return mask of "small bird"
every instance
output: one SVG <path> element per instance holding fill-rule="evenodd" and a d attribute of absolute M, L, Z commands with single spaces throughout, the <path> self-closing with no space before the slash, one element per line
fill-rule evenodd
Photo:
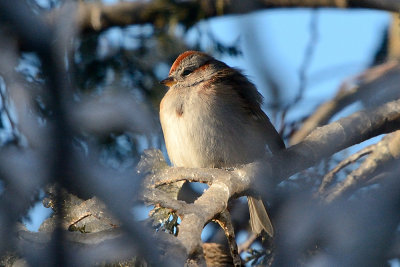
<path fill-rule="evenodd" d="M 268 151 L 272 153 L 285 148 L 283 141 L 265 113 L 261 110 L 262 97 L 254 85 L 238 70 L 233 68 L 205 53 L 194 51 L 186 51 L 177 57 L 170 70 L 168 77 L 160 82 L 169 87 L 160 104 L 160 120 L 169 157 L 174 166 L 199 168 L 203 167 L 220 168 L 229 168 L 252 162 L 264 156 Z M 268 235 L 273 236 L 273 227 L 261 199 L 248 196 L 251 229 L 256 234 L 260 234 L 264 230 Z"/>

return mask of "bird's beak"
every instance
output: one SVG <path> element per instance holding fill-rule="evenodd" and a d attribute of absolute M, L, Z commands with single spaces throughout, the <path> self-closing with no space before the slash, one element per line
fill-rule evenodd
<path fill-rule="evenodd" d="M 165 85 L 169 87 L 177 83 L 177 82 L 174 77 L 170 76 L 165 79 L 161 81 L 160 80 L 160 84 L 161 84 Z"/>

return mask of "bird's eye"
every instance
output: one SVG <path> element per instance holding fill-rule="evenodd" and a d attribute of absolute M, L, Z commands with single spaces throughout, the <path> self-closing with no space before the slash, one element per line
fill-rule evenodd
<path fill-rule="evenodd" d="M 188 69 L 187 69 L 183 71 L 182 76 L 186 76 L 193 72 L 192 70 Z"/>

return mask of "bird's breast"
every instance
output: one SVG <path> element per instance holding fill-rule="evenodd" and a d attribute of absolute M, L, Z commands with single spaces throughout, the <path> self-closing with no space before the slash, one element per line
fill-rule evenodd
<path fill-rule="evenodd" d="M 160 108 L 160 119 L 168 154 L 171 161 L 175 166 L 188 167 L 227 167 L 249 162 L 262 155 L 265 151 L 261 142 L 257 136 L 252 136 L 252 132 L 250 128 L 245 126 L 239 117 L 232 114 L 233 110 L 218 104 L 210 98 L 200 94 L 194 94 L 184 97 L 174 94 L 174 92 L 169 91 L 163 99 Z"/>

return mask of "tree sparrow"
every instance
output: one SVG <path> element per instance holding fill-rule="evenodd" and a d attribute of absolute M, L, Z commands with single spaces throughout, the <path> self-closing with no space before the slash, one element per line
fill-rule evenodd
<path fill-rule="evenodd" d="M 168 77 L 160 82 L 170 88 L 160 103 L 160 119 L 168 154 L 173 165 L 180 167 L 209 167 L 220 168 L 233 167 L 252 162 L 262 157 L 268 150 L 273 153 L 285 147 L 284 143 L 267 116 L 261 109 L 262 97 L 254 85 L 238 70 L 230 67 L 224 63 L 204 53 L 195 51 L 188 51 L 178 56 L 171 68 Z M 259 234 L 264 230 L 273 237 L 273 227 L 261 199 L 253 197 L 248 197 L 251 229 L 254 233 Z"/>

